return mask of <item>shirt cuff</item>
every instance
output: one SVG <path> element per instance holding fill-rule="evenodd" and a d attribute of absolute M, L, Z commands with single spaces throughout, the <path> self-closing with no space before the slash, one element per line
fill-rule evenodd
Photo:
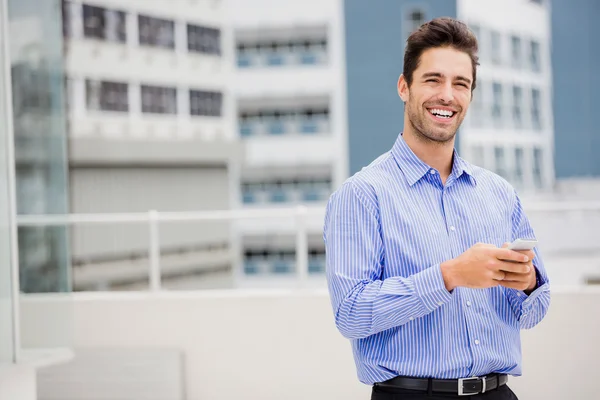
<path fill-rule="evenodd" d="M 416 294 L 423 304 L 426 310 L 430 312 L 448 302 L 452 299 L 452 295 L 446 288 L 441 271 L 441 265 L 437 264 L 418 273 L 413 276 L 413 280 Z"/>

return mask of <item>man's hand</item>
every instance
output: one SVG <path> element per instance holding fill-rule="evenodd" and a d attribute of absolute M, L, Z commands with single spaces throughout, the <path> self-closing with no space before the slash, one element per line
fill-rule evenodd
<path fill-rule="evenodd" d="M 511 272 L 507 272 L 505 277 L 500 284 L 506 287 L 524 291 L 529 292 L 534 290 L 537 282 L 536 276 L 536 272 L 532 262 L 535 255 L 534 251 L 528 250 L 530 251 L 517 251 L 527 256 L 529 260 L 526 264 L 530 266 L 530 271 L 524 274 L 522 274 Z M 505 243 L 502 247 L 503 249 L 508 247 L 509 243 Z"/>
<path fill-rule="evenodd" d="M 499 248 L 493 245 L 478 243 L 456 258 L 441 264 L 442 273 L 447 290 L 451 291 L 456 287 L 460 286 L 472 288 L 487 288 L 501 285 L 521 290 L 525 290 L 535 285 L 535 271 L 531 262 L 534 255 L 533 251 L 519 252 L 504 248 Z M 533 284 L 530 282 L 533 273 Z"/>

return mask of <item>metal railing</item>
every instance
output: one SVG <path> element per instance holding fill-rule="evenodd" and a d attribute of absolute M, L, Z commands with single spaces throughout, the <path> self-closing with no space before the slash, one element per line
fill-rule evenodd
<path fill-rule="evenodd" d="M 295 234 L 296 276 L 298 285 L 302 286 L 309 277 L 309 269 L 308 218 L 313 217 L 323 218 L 324 210 L 322 206 L 309 207 L 302 205 L 294 207 L 251 210 L 253 209 L 188 212 L 160 212 L 153 210 L 147 212 L 131 213 L 81 214 L 57 215 L 22 215 L 17 217 L 18 227 L 69 226 L 87 224 L 95 225 L 116 223 L 147 224 L 148 231 L 149 287 L 150 291 L 159 291 L 163 289 L 161 279 L 162 275 L 161 262 L 161 237 L 160 224 L 164 222 L 198 222 L 217 221 L 230 222 L 244 220 L 267 220 L 287 218 L 293 218 Z M 526 213 L 532 220 L 536 220 L 541 224 L 564 213 L 576 214 L 583 225 L 594 224 L 590 229 L 597 234 L 585 234 L 587 242 L 583 244 L 576 238 L 572 238 L 573 251 L 594 247 L 595 251 L 600 251 L 600 246 L 594 238 L 598 236 L 598 231 L 600 224 L 600 201 L 593 202 L 540 202 L 525 204 Z M 558 219 L 544 226 L 546 231 L 556 230 L 556 236 L 553 232 L 538 232 L 538 236 L 546 236 L 551 233 L 552 240 L 546 241 L 551 249 L 556 248 L 556 243 L 563 244 L 563 234 L 569 234 L 560 230 L 569 228 Z M 579 231 L 572 224 L 571 231 Z"/>
<path fill-rule="evenodd" d="M 252 210 L 247 209 L 237 210 L 206 211 L 190 212 L 159 212 L 153 209 L 147 212 L 131 213 L 74 214 L 64 215 L 22 215 L 17 217 L 17 223 L 19 227 L 37 227 L 112 224 L 117 223 L 140 224 L 147 224 L 148 229 L 149 281 L 149 287 L 151 291 L 160 291 L 162 287 L 160 222 L 195 222 L 220 221 L 227 222 L 257 219 L 264 220 L 288 218 L 294 219 L 296 258 L 296 277 L 300 286 L 308 279 L 308 241 L 307 218 L 313 216 L 318 217 L 323 215 L 324 211 L 322 207 L 309 207 L 301 205 L 295 207 Z"/>

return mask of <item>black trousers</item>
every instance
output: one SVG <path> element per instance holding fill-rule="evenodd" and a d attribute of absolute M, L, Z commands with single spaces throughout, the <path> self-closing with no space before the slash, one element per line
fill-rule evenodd
<path fill-rule="evenodd" d="M 419 400 L 423 399 L 434 400 L 447 400 L 451 399 L 470 400 L 519 400 L 512 390 L 506 384 L 498 388 L 482 394 L 471 395 L 467 396 L 461 396 L 443 393 L 433 393 L 429 394 L 423 391 L 417 391 L 405 389 L 393 388 L 393 389 L 374 386 L 372 392 L 371 400 Z"/>

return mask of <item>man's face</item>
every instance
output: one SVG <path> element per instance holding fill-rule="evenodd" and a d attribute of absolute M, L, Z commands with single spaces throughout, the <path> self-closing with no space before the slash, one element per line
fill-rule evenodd
<path fill-rule="evenodd" d="M 414 72 L 410 89 L 403 75 L 398 82 L 399 95 L 406 104 L 406 115 L 416 135 L 435 142 L 444 143 L 453 139 L 465 116 L 471 100 L 472 70 L 472 64 L 469 55 L 449 47 L 429 49 L 422 53 L 418 67 Z"/>

